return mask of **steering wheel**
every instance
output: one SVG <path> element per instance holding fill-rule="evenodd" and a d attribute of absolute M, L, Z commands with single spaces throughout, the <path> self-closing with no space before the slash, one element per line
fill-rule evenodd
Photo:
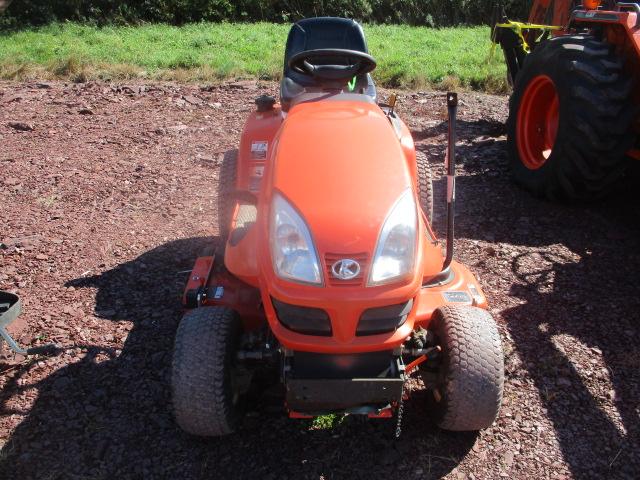
<path fill-rule="evenodd" d="M 372 56 L 360 51 L 332 48 L 330 49 L 316 49 L 303 51 L 293 55 L 288 62 L 289 68 L 298 73 L 322 80 L 347 81 L 358 75 L 364 74 L 373 71 L 376 67 L 376 62 Z M 348 62 L 346 65 L 330 64 L 329 65 L 313 63 L 314 59 L 328 58 L 326 57 L 343 58 Z"/>

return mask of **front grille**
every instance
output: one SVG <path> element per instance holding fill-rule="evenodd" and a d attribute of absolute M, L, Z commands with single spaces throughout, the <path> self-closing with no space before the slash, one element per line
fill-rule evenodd
<path fill-rule="evenodd" d="M 413 306 L 413 298 L 407 302 L 400 304 L 382 307 L 378 307 L 365 310 L 361 315 L 356 332 L 356 336 L 365 336 L 393 332 L 405 322 Z"/>
<path fill-rule="evenodd" d="M 272 298 L 271 299 L 279 321 L 287 328 L 295 332 L 309 335 L 322 336 L 332 336 L 331 322 L 328 314 L 324 310 L 316 308 L 291 305 Z"/>
<path fill-rule="evenodd" d="M 346 287 L 353 286 L 360 286 L 363 282 L 367 270 L 368 262 L 368 255 L 365 253 L 345 254 L 327 253 L 325 255 L 326 278 L 328 278 L 328 283 L 332 286 L 342 286 Z M 337 278 L 333 275 L 332 268 L 333 264 L 344 259 L 348 259 L 355 260 L 360 266 L 360 271 L 358 275 L 352 279 L 344 280 Z"/>

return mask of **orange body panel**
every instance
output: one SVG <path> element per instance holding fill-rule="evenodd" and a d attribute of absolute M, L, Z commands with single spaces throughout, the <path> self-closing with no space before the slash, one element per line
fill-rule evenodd
<path fill-rule="evenodd" d="M 319 251 L 326 253 L 351 254 L 362 252 L 373 252 L 380 228 L 390 209 L 403 191 L 415 184 L 407 169 L 403 151 L 387 118 L 377 106 L 363 102 L 346 102 L 330 101 L 300 104 L 292 109 L 284 123 L 277 142 L 277 150 L 267 178 L 270 189 L 266 190 L 265 200 L 269 205 L 271 188 L 279 191 L 303 214 Z"/>
<path fill-rule="evenodd" d="M 273 140 L 285 117 L 278 105 L 272 110 L 265 112 L 252 112 L 246 121 L 240 143 L 238 157 L 236 185 L 237 189 L 251 191 L 255 193 L 260 190 L 260 185 L 266 163 L 273 149 Z"/>
<path fill-rule="evenodd" d="M 198 257 L 187 281 L 183 297 L 183 304 L 187 304 L 187 292 L 208 286 L 210 274 L 213 266 L 213 257 L 206 257 Z"/>
<path fill-rule="evenodd" d="M 198 257 L 186 285 L 183 304 L 187 305 L 187 292 L 200 290 L 205 293 L 202 297 L 202 305 L 224 305 L 236 310 L 241 317 L 246 330 L 256 329 L 264 324 L 264 315 L 261 309 L 261 300 L 259 291 L 234 276 L 229 275 L 224 271 L 216 271 L 215 264 L 215 256 Z"/>
<path fill-rule="evenodd" d="M 255 166 L 264 167 L 258 195 L 256 223 L 240 241 L 226 246 L 225 265 L 232 274 L 261 297 L 261 308 L 253 303 L 254 315 L 263 315 L 279 342 L 288 349 L 329 353 L 351 353 L 392 349 L 401 345 L 416 326 L 427 326 L 435 308 L 449 303 L 442 292 L 463 292 L 468 300 L 462 302 L 486 308 L 486 299 L 472 274 L 460 264 L 453 263 L 454 278 L 447 284 L 428 288 L 422 286 L 424 279 L 434 277 L 441 271 L 444 257 L 424 217 L 419 217 L 419 233 L 415 268 L 410 278 L 395 283 L 372 287 L 366 285 L 372 258 L 383 223 L 391 208 L 404 191 L 411 188 L 417 205 L 415 149 L 408 127 L 400 122 L 394 127 L 379 106 L 364 102 L 327 101 L 303 103 L 293 107 L 285 117 L 278 108 L 269 114 L 252 114 L 246 124 L 240 147 L 237 188 L 250 190 Z M 271 261 L 268 231 L 269 208 L 274 191 L 280 192 L 302 215 L 310 230 L 320 260 L 324 286 L 311 286 L 283 280 L 274 271 Z M 321 337 L 293 332 L 279 323 L 272 305 L 272 298 L 297 306 L 321 308 L 329 314 L 332 326 L 332 337 Z M 366 309 L 403 303 L 410 299 L 415 300 L 407 321 L 393 333 L 358 337 L 355 333 L 360 316 Z M 326 258 L 364 258 L 362 283 L 350 286 L 331 283 Z M 206 304 L 229 304 L 229 297 L 222 300 L 208 298 Z M 257 154 L 251 147 L 257 141 L 268 145 Z M 214 274 L 208 284 L 210 289 L 223 281 Z"/>
<path fill-rule="evenodd" d="M 251 228 L 241 242 L 236 245 L 227 244 L 225 251 L 225 258 L 224 262 L 231 273 L 246 283 L 258 288 L 258 276 L 259 272 L 257 258 L 255 254 L 257 242 L 257 233 L 255 228 Z"/>
<path fill-rule="evenodd" d="M 437 287 L 425 288 L 413 283 L 405 286 L 389 287 L 358 288 L 351 292 L 345 292 L 335 287 L 329 296 L 324 290 L 322 296 L 310 290 L 317 287 L 300 287 L 298 291 L 274 289 L 269 285 L 261 288 L 265 312 L 271 328 L 281 344 L 290 349 L 326 353 L 354 353 L 392 349 L 400 346 L 417 326 L 427 327 L 434 310 L 446 304 L 468 304 L 487 309 L 487 301 L 479 285 L 471 273 L 455 261 L 452 265 L 455 276 L 451 283 Z M 282 301 L 298 305 L 322 308 L 329 313 L 334 331 L 332 337 L 323 337 L 300 334 L 287 329 L 279 323 L 268 294 Z M 414 298 L 414 306 L 405 323 L 393 333 L 356 337 L 355 330 L 360 316 L 364 310 L 369 308 L 397 304 L 410 298 Z M 443 292 L 462 292 L 467 294 L 471 301 L 465 303 L 446 301 Z"/>
<path fill-rule="evenodd" d="M 607 40 L 611 43 L 627 51 L 623 51 L 625 59 L 635 58 L 634 67 L 638 67 L 638 60 L 640 57 L 640 27 L 638 14 L 634 12 L 614 12 L 605 12 L 615 18 L 612 26 L 606 30 Z M 612 20 L 600 20 L 596 18 L 589 20 L 591 22 L 611 24 Z"/>
<path fill-rule="evenodd" d="M 575 10 L 572 17 L 572 0 L 535 0 L 530 11 L 528 22 L 534 24 L 550 24 L 556 26 L 567 27 L 570 19 L 579 24 L 603 24 L 612 25 L 613 28 L 606 31 L 607 40 L 616 45 L 621 45 L 625 44 L 635 50 L 635 55 L 640 57 L 640 27 L 638 15 L 634 10 L 598 10 L 585 8 L 581 10 Z M 562 30 L 554 32 L 554 35 L 564 35 L 568 32 Z M 537 33 L 530 32 L 532 41 Z M 553 10 L 551 15 L 548 14 L 553 3 Z"/>
<path fill-rule="evenodd" d="M 237 189 L 254 191 L 257 195 L 257 219 L 240 240 L 227 241 L 224 262 L 227 270 L 216 267 L 212 257 L 199 257 L 187 285 L 187 291 L 198 289 L 205 292 L 203 304 L 228 306 L 238 311 L 247 330 L 260 328 L 266 321 L 281 345 L 292 350 L 325 353 L 354 353 L 395 349 L 403 344 L 414 328 L 428 326 L 435 309 L 446 304 L 468 304 L 487 309 L 487 300 L 472 273 L 456 261 L 451 264 L 453 275 L 443 284 L 424 286 L 426 280 L 436 277 L 442 270 L 444 256 L 423 214 L 418 216 L 418 236 L 414 269 L 409 278 L 378 286 L 366 286 L 380 231 L 390 210 L 404 191 L 411 189 L 417 206 L 417 178 L 414 144 L 408 128 L 398 120 L 394 126 L 379 106 L 367 102 L 349 101 L 323 101 L 297 104 L 285 116 L 278 107 L 268 113 L 253 113 L 248 119 L 243 132 L 238 159 Z M 319 258 L 323 282 L 322 286 L 307 285 L 284 280 L 277 276 L 272 265 L 269 238 L 269 212 L 272 196 L 276 191 L 285 197 L 301 214 L 310 231 Z M 302 334 L 288 329 L 279 322 L 272 303 L 273 298 L 291 305 L 324 309 L 330 317 L 332 332 L 331 337 Z M 404 303 L 413 298 L 413 307 L 403 325 L 389 333 L 364 336 L 355 336 L 361 314 L 367 309 Z M 358 257 L 363 270 L 362 278 L 354 284 L 341 284 L 333 280 L 329 271 L 332 259 Z M 257 182 L 256 168 L 261 171 Z"/>
<path fill-rule="evenodd" d="M 407 168 L 410 175 L 414 180 L 417 178 L 417 173 L 415 149 L 414 142 L 410 131 L 404 122 L 399 121 L 400 128 L 399 137 L 399 142 L 404 153 L 407 164 Z"/>

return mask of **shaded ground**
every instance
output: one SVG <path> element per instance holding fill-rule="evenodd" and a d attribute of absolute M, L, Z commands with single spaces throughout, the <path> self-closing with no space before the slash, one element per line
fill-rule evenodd
<path fill-rule="evenodd" d="M 225 439 L 204 441 L 186 437 L 172 422 L 167 378 L 174 332 L 180 317 L 179 295 L 194 256 L 216 240 L 213 225 L 217 175 L 222 153 L 237 143 L 243 121 L 259 92 L 276 92 L 276 85 L 248 82 L 207 89 L 161 84 L 0 84 L 0 288 L 18 291 L 25 303 L 22 343 L 32 345 L 53 341 L 65 347 L 58 355 L 26 360 L 7 355 L 0 362 L 0 477 L 34 478 L 426 478 L 634 478 L 640 470 L 640 380 L 639 325 L 640 216 L 637 198 L 630 192 L 594 206 L 555 206 L 532 198 L 509 183 L 504 152 L 505 98 L 463 93 L 460 117 L 457 254 L 481 279 L 501 329 L 507 357 L 506 401 L 496 425 L 478 435 L 443 433 L 427 421 L 420 390 L 415 393 L 407 407 L 402 438 L 393 441 L 393 422 L 349 418 L 330 429 L 316 429 L 310 422 L 287 420 L 276 402 L 256 402 L 240 433 Z M 441 178 L 446 112 L 443 93 L 403 93 L 399 109 Z M 442 198 L 444 182 L 436 181 L 436 195 Z M 443 208 L 436 211 L 436 225 L 442 226 Z"/>

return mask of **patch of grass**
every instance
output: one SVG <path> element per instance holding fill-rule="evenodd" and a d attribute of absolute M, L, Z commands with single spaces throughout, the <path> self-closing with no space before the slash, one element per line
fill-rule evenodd
<path fill-rule="evenodd" d="M 313 419 L 311 423 L 311 430 L 331 430 L 335 428 L 341 424 L 345 420 L 345 415 L 330 414 L 328 415 L 324 415 L 318 416 Z"/>
<path fill-rule="evenodd" d="M 36 202 L 46 207 L 50 207 L 55 205 L 59 200 L 59 196 L 57 194 L 53 194 L 45 197 L 41 197 L 36 199 Z"/>
<path fill-rule="evenodd" d="M 177 27 L 160 24 L 137 26 L 122 26 L 98 27 L 68 23 L 0 34 L 0 79 L 62 78 L 80 81 L 96 78 L 117 79 L 134 77 L 191 81 L 257 78 L 267 80 L 279 80 L 289 25 L 265 23 L 243 24 L 221 23 L 200 23 Z M 419 88 L 424 87 L 447 88 L 451 86 L 496 92 L 506 91 L 504 62 L 498 50 L 490 59 L 489 27 L 466 27 L 437 29 L 392 25 L 369 25 L 365 27 L 371 53 L 379 62 L 374 77 L 378 85 L 399 88 Z"/>

